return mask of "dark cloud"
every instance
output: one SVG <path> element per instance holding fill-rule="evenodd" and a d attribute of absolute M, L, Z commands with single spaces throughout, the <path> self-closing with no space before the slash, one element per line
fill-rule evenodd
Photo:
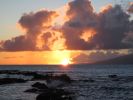
<path fill-rule="evenodd" d="M 129 18 L 130 16 L 122 10 L 122 8 L 118 5 L 114 6 L 116 7 L 109 8 L 109 9 L 102 12 L 98 15 L 99 17 L 99 26 L 97 28 L 97 32 L 93 37 L 91 41 L 94 45 L 95 43 L 95 47 L 99 49 L 118 49 L 129 48 L 129 46 L 128 45 L 123 43 L 122 41 L 126 35 L 125 33 L 129 32 L 130 23 Z"/>
<path fill-rule="evenodd" d="M 37 48 L 37 40 L 39 35 L 49 27 L 50 27 L 52 22 L 53 18 L 57 16 L 56 12 L 52 11 L 42 10 L 34 13 L 32 12 L 28 14 L 25 14 L 20 18 L 19 23 L 23 29 L 24 28 L 26 30 L 26 34 L 21 36 L 15 37 L 10 40 L 3 41 L 1 42 L 1 46 L 2 50 L 7 51 L 30 51 L 39 50 L 39 48 Z M 41 48 L 45 50 L 45 49 L 47 50 L 46 48 Z"/>
<path fill-rule="evenodd" d="M 47 33 L 44 33 L 41 37 L 44 42 L 43 43 L 45 44 L 42 44 L 42 47 L 47 50 L 50 50 L 48 43 L 49 40 L 52 36 L 53 35 L 49 32 L 45 32 Z"/>
<path fill-rule="evenodd" d="M 114 51 L 96 51 L 94 52 L 89 53 L 91 54 L 87 54 L 81 53 L 75 57 L 74 57 L 72 61 L 75 63 L 91 63 L 99 61 L 101 61 L 114 58 L 122 55 L 118 52 Z"/>
<path fill-rule="evenodd" d="M 129 54 L 133 54 L 133 49 L 129 49 L 128 52 Z"/>
<path fill-rule="evenodd" d="M 52 23 L 51 23 L 53 19 L 53 17 L 55 17 L 57 15 L 56 12 L 52 11 L 42 10 L 40 11 L 39 11 L 35 13 L 32 12 L 28 14 L 24 14 L 19 21 L 19 23 L 25 30 L 26 28 L 27 34 L 32 34 L 30 35 L 37 36 L 35 35 L 42 33 L 40 32 L 47 28 L 51 26 Z"/>
<path fill-rule="evenodd" d="M 5 51 L 24 51 L 31 50 L 35 50 L 34 42 L 33 44 L 31 40 L 30 42 L 27 37 L 23 35 L 21 36 L 20 36 L 13 38 L 10 40 L 2 41 L 1 46 L 2 44 L 2 50 Z"/>
<path fill-rule="evenodd" d="M 130 15 L 123 11 L 123 10 L 120 5 L 117 5 L 113 7 L 110 5 L 105 9 L 101 12 L 97 14 L 93 11 L 93 8 L 90 1 L 86 0 L 76 0 L 74 1 L 69 3 L 69 8 L 67 12 L 67 15 L 69 19 L 64 25 L 63 28 L 64 37 L 66 38 L 66 44 L 68 49 L 77 50 L 99 49 L 117 49 L 132 48 L 132 45 L 123 42 L 123 39 L 129 34 L 125 34 L 132 30 L 132 28 L 130 28 L 131 24 L 130 26 L 131 21 L 128 19 L 130 19 Z M 89 39 L 88 40 L 88 41 L 80 37 L 86 32 L 87 34 L 84 36 Z M 93 30 L 92 29 L 96 32 L 92 33 L 88 32 L 89 30 Z M 89 37 L 90 35 L 91 33 L 91 37 Z"/>
<path fill-rule="evenodd" d="M 133 32 L 129 32 L 128 34 L 127 32 L 127 35 L 123 40 L 124 43 L 129 44 L 133 47 Z"/>
<path fill-rule="evenodd" d="M 97 20 L 96 16 L 97 17 L 95 13 L 93 12 L 93 8 L 90 1 L 86 0 L 76 0 L 74 1 L 69 3 L 69 8 L 67 12 L 67 16 L 69 19 L 63 26 L 63 27 L 62 31 L 63 29 L 64 36 L 66 40 L 67 49 L 72 49 L 76 50 L 81 49 L 79 50 L 84 50 L 92 48 L 92 45 L 89 45 L 84 39 L 80 38 L 83 33 L 87 30 L 94 28 L 97 24 Z"/>
<path fill-rule="evenodd" d="M 119 54 L 121 53 L 115 51 L 111 51 L 107 50 L 108 51 L 99 51 L 93 52 L 89 54 L 89 60 L 92 62 L 101 61 L 114 58 L 122 55 L 123 54 Z"/>
<path fill-rule="evenodd" d="M 130 23 L 129 32 L 127 32 L 125 38 L 123 39 L 123 43 L 127 43 L 125 44 L 129 45 L 133 47 L 133 19 Z"/>
<path fill-rule="evenodd" d="M 89 56 L 87 54 L 81 53 L 80 54 L 73 58 L 72 61 L 72 62 L 77 63 L 89 63 Z"/>
<path fill-rule="evenodd" d="M 69 17 L 69 21 L 65 23 L 67 24 L 67 25 L 73 28 L 77 28 L 78 30 L 78 28 L 82 29 L 83 28 L 94 27 L 96 24 L 96 16 L 93 11 L 93 8 L 90 1 L 88 0 L 76 0 L 74 1 L 69 3 L 69 8 L 67 12 L 67 17 Z"/>

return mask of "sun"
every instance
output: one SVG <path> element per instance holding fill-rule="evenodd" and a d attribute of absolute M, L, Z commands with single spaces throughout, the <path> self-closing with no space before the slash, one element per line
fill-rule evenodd
<path fill-rule="evenodd" d="M 61 65 L 66 66 L 70 64 L 71 63 L 69 58 L 66 58 L 61 61 Z"/>

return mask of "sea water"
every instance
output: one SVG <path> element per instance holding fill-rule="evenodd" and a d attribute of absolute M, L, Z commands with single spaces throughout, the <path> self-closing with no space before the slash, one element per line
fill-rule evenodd
<path fill-rule="evenodd" d="M 29 71 L 33 71 L 43 73 L 48 72 L 52 72 L 56 74 L 64 73 L 71 77 L 74 81 L 75 80 L 77 81 L 73 83 L 67 87 L 67 85 L 65 88 L 71 91 L 75 92 L 76 100 L 133 100 L 133 75 L 133 65 L 70 65 L 66 66 L 60 65 L 27 65 L 23 65 L 19 66 L 19 65 L 10 66 L 6 66 L 2 65 L 4 66 L 0 66 L 0 70 L 12 70 Z M 38 94 L 28 93 L 23 92 L 27 89 L 31 88 L 31 85 L 36 82 L 30 81 L 26 83 L 25 83 L 2 85 L 0 85 L 0 100 L 35 100 L 35 99 L 37 95 Z M 120 81 L 113 81 L 108 78 L 108 75 L 116 75 L 122 78 L 121 79 Z M 93 79 L 94 81 L 95 82 L 84 81 L 89 79 Z"/>

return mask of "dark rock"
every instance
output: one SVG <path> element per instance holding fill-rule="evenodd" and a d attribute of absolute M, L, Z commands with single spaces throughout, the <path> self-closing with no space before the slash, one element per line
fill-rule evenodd
<path fill-rule="evenodd" d="M 109 78 L 113 81 L 120 81 L 120 77 L 119 77 L 116 75 L 108 75 Z"/>
<path fill-rule="evenodd" d="M 23 71 L 18 74 L 21 74 L 27 76 L 33 76 L 37 74 L 37 72 L 31 72 L 27 71 Z"/>
<path fill-rule="evenodd" d="M 95 82 L 95 80 L 94 80 L 91 78 L 87 80 L 81 80 L 84 82 Z"/>
<path fill-rule="evenodd" d="M 0 85 L 6 84 L 17 83 L 23 83 L 27 81 L 23 79 L 13 78 L 3 78 L 1 79 L 0 80 Z"/>
<path fill-rule="evenodd" d="M 70 77 L 65 74 L 62 74 L 58 76 L 53 77 L 55 78 L 55 79 L 69 83 L 73 82 L 72 81 Z"/>
<path fill-rule="evenodd" d="M 48 90 L 49 89 L 46 85 L 42 83 L 37 82 L 31 86 L 34 87 L 23 92 L 25 92 L 38 93 L 41 93 Z"/>
<path fill-rule="evenodd" d="M 36 83 L 31 86 L 39 89 L 48 89 L 47 85 L 43 83 L 36 82 Z"/>
<path fill-rule="evenodd" d="M 30 76 L 34 76 L 35 78 L 38 77 L 36 78 L 41 77 L 42 77 L 42 75 L 37 73 L 38 72 L 34 72 L 30 71 L 32 72 L 28 71 L 24 71 L 14 70 L 2 70 L 1 69 L 0 74 L 12 74 L 10 75 L 14 74 L 21 75 Z"/>
<path fill-rule="evenodd" d="M 120 81 L 120 79 L 119 78 L 116 78 L 112 79 L 112 81 Z"/>
<path fill-rule="evenodd" d="M 38 93 L 42 93 L 38 95 L 36 99 L 37 100 L 72 100 L 72 95 L 70 94 L 73 94 L 63 89 L 58 89 L 58 87 L 57 82 L 60 86 L 60 84 L 70 83 L 71 81 L 70 77 L 65 74 L 57 75 L 49 74 L 49 73 L 45 75 L 38 74 L 34 74 L 34 75 L 33 79 L 36 80 L 41 80 L 39 79 L 43 80 L 42 79 L 46 80 L 47 84 L 47 86 L 45 83 L 41 83 L 37 82 L 31 86 L 34 88 L 26 90 L 25 92 Z M 54 87 L 52 87 L 52 85 L 54 85 Z M 54 84 L 52 84 L 53 82 Z M 50 86 L 51 85 L 51 88 Z"/>
<path fill-rule="evenodd" d="M 119 76 L 115 75 L 108 75 L 109 78 L 117 78 Z"/>
<path fill-rule="evenodd" d="M 71 93 L 66 91 L 62 89 L 49 89 L 49 90 L 37 96 L 36 100 L 72 100 L 72 98 L 71 95 L 70 97 Z"/>
<path fill-rule="evenodd" d="M 48 85 L 49 84 L 56 81 L 60 81 L 60 83 L 64 83 L 63 82 L 67 83 L 71 83 L 72 81 L 70 77 L 65 74 L 58 75 L 48 74 L 44 76 L 46 77 L 45 78 Z"/>
<path fill-rule="evenodd" d="M 33 77 L 32 80 L 59 80 L 70 83 L 71 81 L 70 77 L 65 74 L 58 75 L 54 75 L 53 72 L 50 72 L 45 75 L 35 72 L 25 71 L 11 70 L 2 70 L 1 72 L 0 70 L 0 74 L 14 75 L 14 74 L 18 75 L 31 76 Z"/>
<path fill-rule="evenodd" d="M 37 74 L 33 74 L 33 79 L 31 80 L 46 80 L 47 78 L 47 76 L 45 75 L 40 74 L 36 73 Z"/>
<path fill-rule="evenodd" d="M 70 83 L 72 81 L 70 77 L 65 74 L 62 74 L 60 77 L 60 79 L 66 82 Z"/>
<path fill-rule="evenodd" d="M 15 74 L 19 72 L 18 70 L 2 70 L 1 69 L 0 74 Z"/>
<path fill-rule="evenodd" d="M 39 89 L 33 88 L 31 89 L 29 89 L 23 92 L 25 92 L 36 93 L 40 92 L 37 90 Z"/>

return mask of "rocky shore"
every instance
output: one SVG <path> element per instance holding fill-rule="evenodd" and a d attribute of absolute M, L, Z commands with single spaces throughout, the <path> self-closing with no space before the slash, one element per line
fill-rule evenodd
<path fill-rule="evenodd" d="M 132 100 L 133 98 L 133 76 L 121 76 L 114 74 L 110 74 L 106 76 L 102 77 L 103 76 L 93 77 L 89 77 L 89 75 L 87 79 L 82 78 L 78 79 L 72 79 L 68 74 L 64 74 L 64 73 L 59 74 L 52 72 L 47 72 L 43 73 L 39 72 L 23 71 L 13 70 L 2 70 L 4 71 L 0 71 L 0 87 L 6 87 L 9 83 L 9 86 L 17 86 L 14 84 L 18 84 L 19 88 L 20 86 L 21 88 L 22 84 L 29 84 L 29 87 L 22 90 L 24 91 L 21 91 L 25 94 L 31 94 L 35 95 L 35 98 L 31 100 L 34 100 L 79 100 L 89 100 L 87 99 L 94 100 Z M 22 99 L 20 96 L 19 99 L 14 99 L 17 100 L 29 100 L 27 99 Z M 7 99 L 3 99 L 1 100 L 5 100 Z"/>
<path fill-rule="evenodd" d="M 73 100 L 73 95 L 72 95 L 73 93 L 64 89 L 63 90 L 63 86 L 68 85 L 72 82 L 71 78 L 65 74 L 57 75 L 52 74 L 54 73 L 48 73 L 44 75 L 42 74 L 40 74 L 36 72 L 23 71 L 13 70 L 12 71 L 6 70 L 2 70 L 4 71 L 0 71 L 0 72 L 1 75 L 5 74 L 9 77 L 1 78 L 0 81 L 0 85 L 8 84 L 19 83 L 23 83 L 29 81 L 38 81 L 42 80 L 46 83 L 43 83 L 37 82 L 30 86 L 33 88 L 25 90 L 24 92 L 36 93 L 39 95 L 36 98 L 36 100 L 45 100 L 43 99 L 50 100 Z M 28 76 L 32 76 L 32 78 L 28 80 L 26 80 L 19 78 L 11 78 L 10 75 L 24 75 L 25 77 Z"/>

